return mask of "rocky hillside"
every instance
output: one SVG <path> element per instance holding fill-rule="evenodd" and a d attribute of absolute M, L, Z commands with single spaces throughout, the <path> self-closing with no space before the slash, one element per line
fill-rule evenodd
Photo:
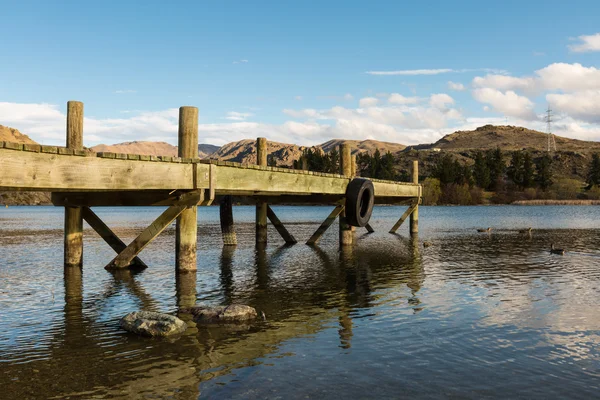
<path fill-rule="evenodd" d="M 91 150 L 95 152 L 107 152 L 122 153 L 146 155 L 154 155 L 177 156 L 178 151 L 177 147 L 165 142 L 137 141 L 127 142 L 111 145 L 102 144 L 91 147 Z"/>
<path fill-rule="evenodd" d="M 515 126 L 502 126 L 486 125 L 471 131 L 458 131 L 445 136 L 434 144 L 413 146 L 412 147 L 418 149 L 432 149 L 437 148 L 443 150 L 455 151 L 481 149 L 482 150 L 498 147 L 506 151 L 527 149 L 543 151 L 547 149 L 547 145 L 548 137 L 546 133 Z M 558 151 L 573 151 L 580 152 L 600 150 L 600 142 L 585 141 L 555 136 L 556 147 Z"/>
<path fill-rule="evenodd" d="M 344 142 L 350 143 L 353 149 L 353 153 L 362 152 L 374 153 L 377 149 L 383 154 L 388 152 L 395 153 L 404 150 L 407 146 L 396 143 L 384 142 L 373 140 L 367 140 L 361 141 L 355 140 L 333 139 L 317 146 L 321 148 L 326 152 L 330 152 L 332 149 L 337 148 Z"/>
<path fill-rule="evenodd" d="M 34 144 L 37 143 L 27 136 L 28 135 L 23 134 L 16 129 L 0 125 L 0 141 L 6 141 L 10 142 L 23 143 Z"/>

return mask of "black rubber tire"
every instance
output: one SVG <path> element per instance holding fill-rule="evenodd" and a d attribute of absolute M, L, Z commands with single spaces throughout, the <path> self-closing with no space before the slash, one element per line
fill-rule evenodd
<path fill-rule="evenodd" d="M 374 188 L 373 184 L 369 179 L 361 178 L 354 178 L 348 185 L 346 191 L 346 207 L 345 205 L 346 220 L 349 225 L 357 227 L 362 227 L 366 226 L 370 219 L 374 204 Z"/>

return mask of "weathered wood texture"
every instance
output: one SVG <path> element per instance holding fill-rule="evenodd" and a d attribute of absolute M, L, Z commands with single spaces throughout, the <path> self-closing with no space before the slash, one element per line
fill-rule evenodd
<path fill-rule="evenodd" d="M 117 254 L 121 253 L 127 246 L 89 207 L 82 207 L 81 210 L 83 219 L 92 227 Z M 135 256 L 130 265 L 139 268 L 147 268 L 147 265 L 142 260 Z"/>
<path fill-rule="evenodd" d="M 339 217 L 339 245 L 342 246 L 352 245 L 354 240 L 354 228 L 347 223 L 346 218 L 345 210 L 343 210 Z M 342 143 L 339 148 L 340 156 L 340 172 L 343 176 L 350 177 L 352 176 L 352 163 L 351 148 L 348 143 Z"/>
<path fill-rule="evenodd" d="M 67 112 L 66 145 L 68 149 L 83 150 L 83 133 L 84 111 L 84 106 L 82 102 L 74 101 L 69 101 L 67 104 Z"/>
<path fill-rule="evenodd" d="M 266 244 L 268 239 L 267 219 L 267 211 L 268 205 L 263 199 L 258 199 L 256 207 L 256 244 Z M 267 143 L 266 138 L 258 138 L 256 143 L 257 159 L 257 165 L 262 166 L 267 166 Z"/>
<path fill-rule="evenodd" d="M 83 262 L 83 225 L 82 212 L 81 208 L 75 207 L 66 207 L 64 217 L 64 262 L 65 266 L 82 266 Z M 83 103 L 74 101 L 69 101 L 67 105 L 66 142 L 68 150 L 83 150 Z"/>
<path fill-rule="evenodd" d="M 366 230 L 367 228 L 368 233 L 374 233 L 375 231 L 368 222 L 365 226 Z"/>
<path fill-rule="evenodd" d="M 410 234 L 414 234 L 418 233 L 418 217 L 419 213 L 418 206 L 418 202 L 410 216 L 409 227 L 410 225 Z M 418 171 L 418 161 L 414 159 L 412 170 L 412 180 L 414 184 L 418 184 L 419 179 L 418 176 L 419 172 Z"/>
<path fill-rule="evenodd" d="M 197 207 L 194 205 L 182 211 L 176 220 L 176 267 L 178 271 L 197 271 Z M 179 157 L 197 157 L 198 153 L 198 109 L 195 107 L 181 107 L 179 111 L 178 150 Z"/>
<path fill-rule="evenodd" d="M 220 221 L 222 236 L 223 244 L 227 246 L 232 245 L 237 245 L 237 238 L 235 230 L 234 223 L 232 205 L 232 196 L 228 195 L 222 197 L 219 202 L 220 212 Z"/>
<path fill-rule="evenodd" d="M 413 213 L 417 206 L 417 204 L 411 204 L 413 205 L 409 206 L 405 212 L 396 223 L 389 232 L 390 233 L 395 233 L 397 230 L 409 216 Z"/>
<path fill-rule="evenodd" d="M 145 229 L 120 253 L 105 267 L 108 269 L 113 269 L 124 268 L 130 265 L 133 259 L 155 238 L 179 216 L 185 209 L 194 204 L 197 204 L 200 199 L 200 194 L 197 190 L 183 195 L 179 203 L 170 207 L 166 210 L 149 226 Z"/>
<path fill-rule="evenodd" d="M 5 190 L 29 190 L 62 192 L 79 191 L 104 191 L 187 190 L 203 188 L 208 189 L 210 185 L 210 167 L 215 170 L 216 195 L 267 195 L 271 194 L 298 195 L 318 194 L 337 195 L 344 195 L 349 178 L 339 175 L 261 166 L 219 162 L 214 164 L 185 162 L 136 160 L 99 157 L 92 153 L 90 157 L 9 149 L 5 147 L 0 149 L 0 189 Z M 414 198 L 420 196 L 419 185 L 411 183 L 402 183 L 372 179 L 376 197 Z"/>
<path fill-rule="evenodd" d="M 292 234 L 290 234 L 283 224 L 279 219 L 270 206 L 267 206 L 267 215 L 269 219 L 286 243 L 293 244 L 297 243 L 297 241 Z"/>
<path fill-rule="evenodd" d="M 315 232 L 309 239 L 306 244 L 310 245 L 314 245 L 320 240 L 322 236 L 327 230 L 335 221 L 338 216 L 342 213 L 344 209 L 344 205 L 339 204 L 334 209 Z"/>

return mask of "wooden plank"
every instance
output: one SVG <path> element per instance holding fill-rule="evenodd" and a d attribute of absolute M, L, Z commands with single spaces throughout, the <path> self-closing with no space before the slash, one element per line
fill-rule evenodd
<path fill-rule="evenodd" d="M 344 209 L 344 205 L 337 205 L 334 209 L 317 230 L 309 239 L 306 244 L 311 245 L 316 244 L 327 230 L 334 222 L 337 217 L 342 213 Z"/>
<path fill-rule="evenodd" d="M 200 191 L 195 191 L 183 195 L 179 203 L 170 207 L 166 210 L 149 226 L 140 233 L 136 239 L 131 243 L 120 253 L 104 268 L 108 269 L 128 267 L 135 256 L 136 256 L 155 238 L 181 214 L 185 209 L 198 203 L 200 199 Z"/>
<path fill-rule="evenodd" d="M 82 207 L 82 217 L 117 254 L 121 253 L 127 246 L 89 207 Z M 131 266 L 138 268 L 147 268 L 147 265 L 142 260 L 136 257 L 132 261 Z"/>
<path fill-rule="evenodd" d="M 108 206 L 169 206 L 175 204 L 178 200 L 182 193 L 181 191 L 172 192 L 168 190 L 160 190 L 158 191 L 130 191 L 92 192 L 53 192 L 51 198 L 53 205 L 58 206 L 85 206 L 89 207 Z"/>
<path fill-rule="evenodd" d="M 120 160 L 95 157 L 80 157 L 65 155 L 29 152 L 18 152 L 2 149 L 0 153 L 0 187 L 4 189 L 62 191 L 111 190 L 185 189 L 194 189 L 193 182 L 193 164 L 167 163 L 127 160 Z M 198 187 L 208 187 L 208 182 L 198 179 Z"/>
<path fill-rule="evenodd" d="M 417 206 L 417 204 L 411 204 L 405 212 L 396 223 L 389 232 L 390 233 L 395 233 L 397 230 L 408 217 L 414 211 Z"/>
<path fill-rule="evenodd" d="M 282 237 L 286 243 L 293 244 L 297 243 L 297 240 L 289 232 L 273 211 L 270 206 L 267 206 L 267 216 L 278 232 Z"/>

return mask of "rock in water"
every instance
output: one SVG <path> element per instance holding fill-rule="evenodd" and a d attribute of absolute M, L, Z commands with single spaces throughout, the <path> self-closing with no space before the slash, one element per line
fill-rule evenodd
<path fill-rule="evenodd" d="M 234 323 L 247 322 L 257 317 L 257 312 L 253 307 L 237 304 L 233 304 L 229 306 L 203 307 L 194 307 L 188 310 L 192 314 L 194 315 L 194 321 L 198 323 L 224 323 L 229 324 Z"/>
<path fill-rule="evenodd" d="M 180 319 L 174 316 L 157 312 L 143 311 L 137 311 L 127 315 L 120 320 L 120 327 L 130 332 L 145 336 L 156 337 L 163 337 L 175 335 L 183 333 L 187 328 L 186 323 Z"/>

